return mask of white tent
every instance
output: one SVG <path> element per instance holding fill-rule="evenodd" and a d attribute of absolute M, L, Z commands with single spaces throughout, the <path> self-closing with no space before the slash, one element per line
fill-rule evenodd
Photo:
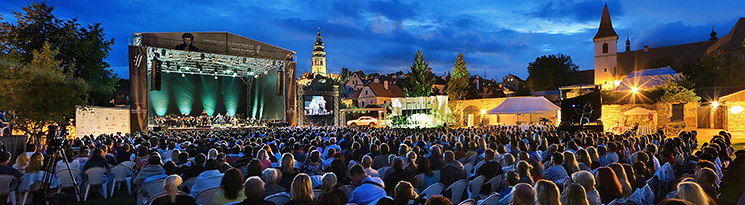
<path fill-rule="evenodd" d="M 623 78 L 618 86 L 615 90 L 617 92 L 631 91 L 633 87 L 641 90 L 650 89 L 657 86 L 661 85 L 669 79 L 678 80 L 681 78 L 680 74 L 675 71 L 669 67 L 662 67 L 664 68 L 647 69 L 634 71 L 634 72 Z"/>
<path fill-rule="evenodd" d="M 636 132 L 638 133 L 636 134 L 650 134 L 652 130 L 652 128 L 656 127 L 657 123 L 656 119 L 657 112 L 653 110 L 646 109 L 641 107 L 636 107 L 622 113 L 619 117 L 619 125 L 622 126 L 626 127 L 627 122 L 626 124 L 622 118 L 631 115 L 644 115 L 650 117 L 649 121 L 651 121 L 651 126 L 640 126 L 640 130 Z M 623 128 L 622 132 L 626 130 L 624 129 Z M 628 127 L 629 129 L 632 127 Z"/>
<path fill-rule="evenodd" d="M 543 117 L 548 119 L 556 123 L 559 121 L 560 108 L 543 97 L 518 97 L 514 98 L 507 98 L 497 107 L 488 111 L 487 114 L 498 115 L 498 120 L 500 124 L 508 124 L 506 125 L 515 124 L 537 122 Z"/>

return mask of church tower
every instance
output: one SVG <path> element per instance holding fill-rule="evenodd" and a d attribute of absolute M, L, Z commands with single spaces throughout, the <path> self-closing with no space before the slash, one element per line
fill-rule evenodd
<path fill-rule="evenodd" d="M 617 65 L 617 41 L 619 38 L 612 25 L 607 4 L 607 2 L 604 7 L 598 31 L 593 39 L 595 49 L 595 64 L 594 83 L 601 86 L 603 90 L 608 90 L 613 89 L 617 86 L 615 82 L 617 77 L 616 69 Z"/>
<path fill-rule="evenodd" d="M 312 73 L 314 76 L 317 75 L 321 75 L 325 77 L 326 77 L 327 72 L 326 71 L 326 53 L 324 50 L 324 43 L 321 36 L 320 32 L 320 28 L 319 26 L 318 31 L 314 45 L 314 51 L 311 53 L 313 54 L 312 61 Z"/>

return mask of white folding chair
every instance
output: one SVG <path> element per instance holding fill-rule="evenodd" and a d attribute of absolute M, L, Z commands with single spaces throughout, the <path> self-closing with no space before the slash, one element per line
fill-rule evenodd
<path fill-rule="evenodd" d="M 281 192 L 276 194 L 268 196 L 264 199 L 267 201 L 273 202 L 276 205 L 283 205 L 290 201 L 291 197 L 290 196 L 287 192 Z"/>
<path fill-rule="evenodd" d="M 413 186 L 416 188 L 421 188 L 422 184 L 423 186 L 423 181 L 425 177 L 425 174 L 423 173 L 416 175 L 414 178 Z"/>
<path fill-rule="evenodd" d="M 134 169 L 122 164 L 121 164 L 114 166 L 111 170 L 114 176 L 114 181 L 110 191 L 111 195 L 113 196 L 114 191 L 117 186 L 121 186 L 121 183 L 125 183 L 127 187 L 128 193 L 130 195 L 132 194 L 131 187 L 131 183 L 132 179 L 135 175 L 135 171 Z"/>
<path fill-rule="evenodd" d="M 67 188 L 75 188 L 79 189 L 82 187 L 83 181 L 83 175 L 79 170 L 75 169 L 64 169 L 66 170 L 61 170 L 56 172 L 55 175 L 58 181 L 58 187 L 57 191 L 58 193 L 62 191 L 62 189 Z M 78 202 L 80 199 L 80 195 L 76 193 L 75 194 L 76 195 Z M 77 184 L 77 187 L 74 186 Z"/>
<path fill-rule="evenodd" d="M 142 185 L 141 186 L 137 193 L 137 204 L 140 205 L 145 204 L 149 198 L 165 192 L 164 183 L 165 183 L 165 179 L 159 179 Z"/>
<path fill-rule="evenodd" d="M 106 177 L 109 173 L 109 171 L 102 167 L 93 167 L 91 168 L 90 168 L 84 172 L 84 176 L 86 177 L 86 186 L 84 195 L 83 200 L 87 200 L 87 199 L 91 185 L 100 185 L 101 187 L 100 192 L 101 190 L 101 195 L 106 199 L 108 196 L 107 191 L 107 186 L 108 182 L 103 180 L 105 175 Z"/>
<path fill-rule="evenodd" d="M 206 189 L 196 194 L 194 198 L 198 205 L 199 204 L 211 204 L 214 196 L 214 193 L 220 190 L 222 188 L 218 187 L 214 187 L 212 188 Z"/>
<path fill-rule="evenodd" d="M 121 162 L 117 165 L 122 165 L 127 167 L 132 168 L 134 169 L 136 165 L 136 162 L 130 161 L 125 161 Z"/>
<path fill-rule="evenodd" d="M 322 193 L 323 195 L 323 190 L 319 189 L 313 189 L 313 191 L 314 199 L 315 199 L 319 198 Z"/>
<path fill-rule="evenodd" d="M 189 179 L 180 184 L 178 189 L 183 191 L 187 193 L 189 193 L 191 189 L 196 182 L 198 178 L 196 176 Z M 187 189 L 185 190 L 182 188 L 186 187 Z"/>
<path fill-rule="evenodd" d="M 464 165 L 464 169 L 468 176 L 468 177 L 472 176 L 473 164 L 469 163 L 468 163 Z"/>
<path fill-rule="evenodd" d="M 355 188 L 353 185 L 345 185 L 338 188 L 343 192 L 344 192 L 345 195 L 347 199 L 348 199 Z"/>
<path fill-rule="evenodd" d="M 485 164 L 485 162 L 486 161 L 482 160 L 479 162 L 474 166 L 472 171 L 474 175 L 475 175 L 479 168 Z"/>
<path fill-rule="evenodd" d="M 465 180 L 467 179 L 462 179 L 455 182 L 445 189 L 443 192 L 446 191 L 450 190 L 451 192 L 451 202 L 454 204 L 458 204 L 461 200 L 463 193 L 466 189 L 469 183 Z"/>
<path fill-rule="evenodd" d="M 464 201 L 459 203 L 458 205 L 476 205 L 477 203 L 477 201 L 471 198 L 471 199 L 464 200 Z"/>
<path fill-rule="evenodd" d="M 390 167 L 388 166 L 384 167 L 383 167 L 376 170 L 377 171 L 380 178 L 383 179 L 386 177 L 385 175 L 387 171 Z"/>
<path fill-rule="evenodd" d="M 478 199 L 480 198 L 480 194 L 481 186 L 482 186 L 485 179 L 486 178 L 482 175 L 481 175 L 468 182 L 468 184 L 469 198 L 474 199 Z"/>
<path fill-rule="evenodd" d="M 500 198 L 500 194 L 497 192 L 493 192 L 492 194 L 482 200 L 477 201 L 477 205 L 489 205 L 496 204 L 499 202 Z"/>
<path fill-rule="evenodd" d="M 32 192 L 37 192 L 42 189 L 43 181 L 43 177 L 46 173 L 43 171 L 36 171 L 38 172 L 29 173 L 25 173 L 24 175 L 20 180 L 19 191 L 17 192 L 22 193 L 23 193 L 23 196 L 22 201 L 19 201 L 20 204 L 25 204 L 28 198 L 29 193 Z"/>
<path fill-rule="evenodd" d="M 5 201 L 14 205 L 16 204 L 16 191 L 18 184 L 19 179 L 12 175 L 2 174 L 4 175 L 0 175 L 0 195 L 7 195 L 7 200 Z"/>
<path fill-rule="evenodd" d="M 433 184 L 428 187 L 421 192 L 420 195 L 426 196 L 428 197 L 436 195 L 439 195 L 445 187 L 444 184 L 440 183 L 437 183 Z"/>

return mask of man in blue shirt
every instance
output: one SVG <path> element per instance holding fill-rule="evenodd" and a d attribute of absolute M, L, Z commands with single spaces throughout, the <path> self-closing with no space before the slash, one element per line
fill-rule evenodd
<path fill-rule="evenodd" d="M 20 173 L 20 172 L 8 165 L 10 161 L 11 157 L 11 153 L 7 152 L 4 152 L 0 153 L 0 174 L 7 174 L 12 175 L 18 178 L 19 179 L 24 175 Z"/>
<path fill-rule="evenodd" d="M 357 164 L 350 169 L 349 173 L 352 180 L 353 185 L 358 187 L 351 193 L 351 195 L 348 200 L 349 203 L 355 203 L 359 205 L 367 205 L 378 200 L 379 199 L 386 196 L 384 185 L 374 181 L 371 177 L 367 176 L 363 169 L 361 165 Z"/>

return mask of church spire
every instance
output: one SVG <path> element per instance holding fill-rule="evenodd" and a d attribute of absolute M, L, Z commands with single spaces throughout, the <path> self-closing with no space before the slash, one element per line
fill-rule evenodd
<path fill-rule="evenodd" d="M 625 43 L 626 47 L 626 50 L 624 51 L 629 52 L 630 50 L 630 42 L 628 34 L 627 35 L 627 39 Z"/>
<path fill-rule="evenodd" d="M 318 29 L 315 43 L 314 44 L 314 51 L 324 51 L 324 43 L 322 39 L 322 37 L 320 31 L 320 27 L 318 27 Z"/>
<path fill-rule="evenodd" d="M 604 7 L 601 19 L 601 23 L 600 23 L 598 31 L 593 39 L 595 39 L 607 37 L 618 36 L 614 29 L 613 28 L 611 20 L 607 3 L 606 3 Z"/>
<path fill-rule="evenodd" d="M 710 39 L 708 40 L 713 41 L 714 41 L 718 39 L 717 34 L 714 30 L 714 26 L 712 26 L 712 32 L 710 34 Z"/>

